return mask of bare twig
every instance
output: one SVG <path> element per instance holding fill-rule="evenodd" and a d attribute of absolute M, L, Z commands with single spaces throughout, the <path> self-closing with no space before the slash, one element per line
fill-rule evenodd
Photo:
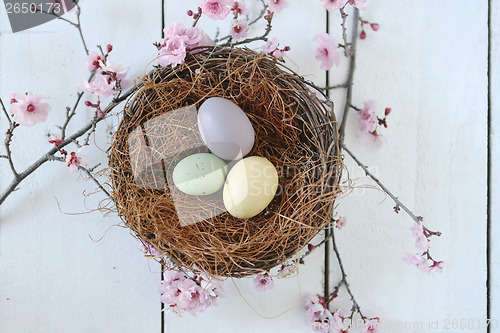
<path fill-rule="evenodd" d="M 320 87 L 321 90 L 331 90 L 335 89 L 346 88 L 348 87 L 348 83 L 346 82 L 344 83 L 332 86 Z"/>
<path fill-rule="evenodd" d="M 355 312 L 359 313 L 363 320 L 365 321 L 366 317 L 363 314 L 360 307 L 355 298 L 350 288 L 350 286 L 347 280 L 347 276 L 345 270 L 341 257 L 336 244 L 335 239 L 334 231 L 332 229 L 331 231 L 332 247 L 337 259 L 339 267 L 340 268 L 342 277 L 335 289 L 338 293 L 338 291 L 342 285 L 345 286 L 346 290 L 350 297 L 352 303 L 351 314 L 351 318 L 350 316 L 351 322 Z"/>
<path fill-rule="evenodd" d="M 80 18 L 81 12 L 79 4 L 75 1 L 76 11 L 76 15 L 77 21 L 76 23 L 63 17 L 63 16 L 56 14 L 54 10 L 47 12 L 44 11 L 36 8 L 36 6 L 34 7 L 36 12 L 54 16 L 58 19 L 63 21 L 73 26 L 78 30 L 80 37 L 82 43 L 86 54 L 89 55 L 89 51 L 84 38 L 81 26 L 81 23 Z"/>
<path fill-rule="evenodd" d="M 64 123 L 61 127 L 61 136 L 62 140 L 64 140 L 66 136 L 66 130 L 69 123 L 75 114 L 78 106 L 84 93 L 82 92 L 81 92 L 77 94 L 77 98 L 73 107 L 67 114 L 67 115 L 66 119 Z M 91 81 L 95 74 L 95 72 L 92 72 L 88 80 L 89 81 Z"/>
<path fill-rule="evenodd" d="M 94 176 L 90 170 L 90 169 L 85 168 L 80 166 L 79 169 L 84 171 L 97 185 L 107 196 L 111 198 L 111 196 L 110 194 L 102 185 Z"/>
<path fill-rule="evenodd" d="M 356 50 L 358 31 L 358 26 L 359 10 L 356 8 L 354 8 L 353 28 L 351 46 L 349 50 L 348 55 L 350 62 L 347 82 L 346 95 L 346 100 L 345 104 L 341 123 L 339 131 L 339 141 L 342 145 L 343 141 L 344 143 L 346 122 L 348 114 L 352 100 L 352 91 L 354 75 L 355 67 L 356 54 Z"/>
<path fill-rule="evenodd" d="M 340 10 L 342 21 L 341 25 L 342 27 L 342 33 L 343 41 L 344 43 L 342 47 L 344 48 L 344 53 L 347 58 L 351 53 L 350 54 L 348 47 L 348 43 L 347 30 L 346 23 L 348 15 L 345 13 L 344 8 L 341 8 Z M 358 34 L 353 34 L 353 41 L 357 35 Z M 357 21 L 356 19 L 356 23 L 357 25 Z M 357 11 L 357 9 L 354 10 Z"/>
<path fill-rule="evenodd" d="M 431 231 L 425 227 L 422 223 L 423 218 L 421 216 L 417 216 L 410 211 L 389 189 L 375 176 L 368 170 L 367 166 L 360 161 L 343 143 L 341 145 L 342 147 L 358 165 L 362 168 L 366 175 L 370 177 L 394 202 L 396 205 L 396 207 L 402 208 L 414 221 L 416 223 L 423 226 L 428 232 L 438 236 L 442 233 Z"/>
<path fill-rule="evenodd" d="M 10 125 L 12 125 L 12 121 L 8 112 L 4 104 L 2 99 L 0 97 L 0 104 L 4 114 L 5 114 L 6 117 L 9 122 Z"/>

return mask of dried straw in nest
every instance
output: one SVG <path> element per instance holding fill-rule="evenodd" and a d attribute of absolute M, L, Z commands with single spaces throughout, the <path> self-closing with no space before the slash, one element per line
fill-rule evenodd
<path fill-rule="evenodd" d="M 191 269 L 199 269 L 211 275 L 240 277 L 267 271 L 298 253 L 319 231 L 325 228 L 332 218 L 334 201 L 338 194 L 342 163 L 338 150 L 336 120 L 331 106 L 317 97 L 311 85 L 269 56 L 246 49 L 217 48 L 199 49 L 197 53 L 187 55 L 185 63 L 177 68 L 160 68 L 147 75 L 139 85 L 125 107 L 122 120 L 109 152 L 113 197 L 120 215 L 130 229 L 143 241 L 151 244 L 175 263 Z M 182 158 L 197 152 L 207 152 L 198 132 L 196 121 L 196 109 L 205 99 L 215 96 L 223 97 L 233 101 L 243 109 L 251 121 L 255 131 L 255 145 L 248 156 L 261 156 L 266 158 L 277 168 L 279 176 L 279 191 L 266 210 L 250 219 L 238 219 L 223 210 L 219 195 L 199 197 L 183 194 L 171 183 L 171 174 L 174 167 Z"/>

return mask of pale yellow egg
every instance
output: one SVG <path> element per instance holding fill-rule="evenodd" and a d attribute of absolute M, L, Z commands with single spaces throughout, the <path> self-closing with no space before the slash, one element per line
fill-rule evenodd
<path fill-rule="evenodd" d="M 262 212 L 269 204 L 273 199 L 277 191 L 279 180 L 277 170 L 270 161 L 262 157 L 252 156 L 243 159 L 235 164 L 228 174 L 223 191 L 223 199 L 226 210 L 232 215 L 238 218 L 250 218 Z"/>

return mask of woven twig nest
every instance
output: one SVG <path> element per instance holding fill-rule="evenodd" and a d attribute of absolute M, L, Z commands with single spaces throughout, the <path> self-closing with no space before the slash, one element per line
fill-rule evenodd
<path fill-rule="evenodd" d="M 311 85 L 269 56 L 248 49 L 230 48 L 209 48 L 187 55 L 185 63 L 175 68 L 158 68 L 144 78 L 125 106 L 122 119 L 109 152 L 109 161 L 113 191 L 112 196 L 121 217 L 137 237 L 153 246 L 175 263 L 191 269 L 197 269 L 216 276 L 244 276 L 267 271 L 295 255 L 321 230 L 331 221 L 335 199 L 339 192 L 338 187 L 342 164 L 338 148 L 336 122 L 332 107 L 318 97 Z M 255 130 L 255 144 L 248 156 L 266 157 L 278 169 L 279 189 L 273 200 L 263 212 L 249 219 L 239 219 L 221 210 L 220 195 L 199 197 L 183 194 L 169 181 L 173 168 L 183 158 L 196 152 L 208 152 L 199 135 L 196 121 L 196 110 L 206 99 L 215 96 L 226 98 L 240 106 L 249 118 Z M 180 211 L 183 220 L 191 223 L 181 223 Z"/>

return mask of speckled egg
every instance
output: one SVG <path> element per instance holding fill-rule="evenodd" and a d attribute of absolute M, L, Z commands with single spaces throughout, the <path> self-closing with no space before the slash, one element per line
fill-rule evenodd
<path fill-rule="evenodd" d="M 181 160 L 175 167 L 172 175 L 174 184 L 178 189 L 187 194 L 200 196 L 205 195 L 209 195 L 214 193 L 221 189 L 224 184 L 227 174 L 227 166 L 225 162 L 213 154 L 205 153 L 199 153 L 197 154 L 191 155 Z"/>

